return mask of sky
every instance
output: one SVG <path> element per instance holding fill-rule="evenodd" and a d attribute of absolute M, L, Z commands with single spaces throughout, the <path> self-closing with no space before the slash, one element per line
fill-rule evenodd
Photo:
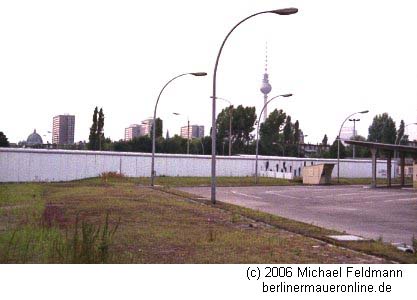
<path fill-rule="evenodd" d="M 401 119 L 407 124 L 417 122 L 417 22 L 415 1 L 398 0 L 394 1 L 322 0 L 291 1 L 253 0 L 226 1 L 222 0 L 200 1 L 193 0 L 113 1 L 74 0 L 70 1 L 21 1 L 0 1 L 0 128 L 12 143 L 24 140 L 35 129 L 44 137 L 44 141 L 51 141 L 52 119 L 55 115 L 68 113 L 76 116 L 75 141 L 88 140 L 94 106 L 102 107 L 105 114 L 105 135 L 113 140 L 123 139 L 124 128 L 152 116 L 155 102 L 161 89 L 168 80 L 181 73 L 194 72 L 208 72 L 206 77 L 184 76 L 172 82 L 163 92 L 156 115 L 164 120 L 164 135 L 167 129 L 171 136 L 178 133 L 189 117 L 191 124 L 205 125 L 207 135 L 211 125 L 211 92 L 214 63 L 222 41 L 231 28 L 244 18 L 256 12 L 287 7 L 298 7 L 299 13 L 288 16 L 264 14 L 246 21 L 235 30 L 226 43 L 220 59 L 217 75 L 217 96 L 228 99 L 235 105 L 256 106 L 258 114 L 264 104 L 260 88 L 264 72 L 265 44 L 268 43 L 268 71 L 272 89 L 270 96 L 293 92 L 293 97 L 274 100 L 267 110 L 282 109 L 295 120 L 299 121 L 307 142 L 320 143 L 325 133 L 333 142 L 344 119 L 350 114 L 358 111 L 369 110 L 368 114 L 357 116 L 362 120 L 355 125 L 359 134 L 366 136 L 374 115 L 388 112 L 398 126 Z M 417 139 L 417 126 L 409 125 L 406 131 L 412 139 Z M 229 104 L 218 100 L 218 112 Z M 182 114 L 176 117 L 173 112 Z"/>

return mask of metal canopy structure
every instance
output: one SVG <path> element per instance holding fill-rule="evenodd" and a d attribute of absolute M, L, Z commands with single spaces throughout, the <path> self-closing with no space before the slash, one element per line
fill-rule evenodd
<path fill-rule="evenodd" d="M 371 187 L 376 187 L 376 153 L 378 149 L 383 150 L 387 157 L 387 172 L 388 186 L 391 186 L 391 163 L 394 153 L 399 153 L 400 160 L 401 176 L 401 186 L 405 186 L 405 176 L 404 172 L 405 164 L 405 158 L 406 154 L 411 154 L 415 162 L 417 162 L 417 147 L 402 145 L 388 144 L 372 142 L 357 141 L 351 140 L 346 140 L 345 143 L 347 144 L 369 148 L 371 152 L 372 156 L 372 180 Z"/>

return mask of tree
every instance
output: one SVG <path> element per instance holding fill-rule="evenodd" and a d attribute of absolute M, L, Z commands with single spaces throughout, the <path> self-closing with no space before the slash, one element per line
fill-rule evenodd
<path fill-rule="evenodd" d="M 234 134 L 236 133 L 234 129 L 235 128 L 235 124 L 237 124 L 237 116 L 234 116 L 234 112 L 235 110 L 232 105 L 228 107 L 223 109 L 219 114 L 216 121 L 217 125 L 217 132 L 216 139 L 217 145 L 221 144 L 226 138 L 229 139 L 230 121 L 231 116 L 233 116 L 232 119 L 232 131 L 230 135 L 231 140 L 232 138 L 232 142 L 233 144 L 234 138 Z M 210 137 L 211 135 L 211 129 L 210 131 Z M 232 144 L 232 149 L 233 149 L 233 145 Z"/>
<path fill-rule="evenodd" d="M 114 149 L 114 144 L 110 138 L 106 138 L 102 137 L 104 138 L 102 142 L 102 150 L 107 151 L 113 151 Z"/>
<path fill-rule="evenodd" d="M 142 136 L 134 138 L 128 142 L 130 146 L 130 151 L 137 152 L 145 152 L 149 153 L 152 152 L 152 138 L 147 135 L 143 135 L 145 136 Z"/>
<path fill-rule="evenodd" d="M 249 148 L 249 143 L 253 137 L 251 133 L 254 129 L 254 125 L 256 118 L 256 112 L 255 107 L 244 107 L 241 105 L 234 109 L 231 107 L 225 108 L 218 114 L 217 119 L 217 134 L 216 138 L 217 142 L 217 151 L 221 152 L 222 148 L 222 144 L 229 136 L 229 110 L 233 109 L 232 128 L 232 144 L 233 152 L 238 153 L 247 153 Z"/>
<path fill-rule="evenodd" d="M 336 139 L 331 146 L 329 152 L 329 157 L 332 158 L 337 158 L 338 148 L 338 140 Z M 344 143 L 340 142 L 340 158 L 345 158 L 346 156 L 346 147 L 342 144 Z"/>
<path fill-rule="evenodd" d="M 285 151 L 286 155 L 291 156 L 299 156 L 299 150 L 298 146 L 295 142 L 294 137 L 295 139 L 294 129 L 294 125 L 291 121 L 291 117 L 292 116 L 288 115 L 283 130 L 283 136 Z"/>
<path fill-rule="evenodd" d="M 300 140 L 300 136 L 299 121 L 297 120 L 294 124 L 294 142 L 297 144 L 299 144 Z"/>
<path fill-rule="evenodd" d="M 162 137 L 163 131 L 163 122 L 160 118 L 156 118 L 155 120 L 156 124 L 156 130 L 155 134 L 156 138 Z"/>
<path fill-rule="evenodd" d="M 396 140 L 396 135 L 397 135 L 395 122 L 393 120 L 387 113 L 383 113 L 383 114 L 375 116 L 371 125 L 368 130 L 368 141 L 375 142 L 391 144 L 394 144 Z"/>
<path fill-rule="evenodd" d="M 284 139 L 284 143 L 289 144 L 293 144 L 294 140 L 293 128 L 293 124 L 291 122 L 291 117 L 289 114 L 286 119 L 285 125 L 283 131 Z"/>
<path fill-rule="evenodd" d="M 319 145 L 319 150 L 317 154 L 317 157 L 325 157 L 323 158 L 329 157 L 328 140 L 327 134 L 325 134 L 323 138 L 320 147 Z"/>
<path fill-rule="evenodd" d="M 400 140 L 399 144 L 402 145 L 408 145 L 409 141 L 409 135 L 403 135 L 403 136 Z"/>
<path fill-rule="evenodd" d="M 206 136 L 201 138 L 201 141 L 204 147 L 204 154 L 207 155 L 211 155 L 211 149 L 212 151 L 211 147 L 212 143 L 211 142 L 211 136 Z"/>
<path fill-rule="evenodd" d="M 204 145 L 202 145 L 202 139 L 200 138 L 195 138 L 190 141 L 190 154 L 203 154 L 204 149 Z"/>
<path fill-rule="evenodd" d="M 97 119 L 98 113 L 98 109 L 96 106 L 93 113 L 93 123 L 90 129 L 89 139 L 88 148 L 90 150 L 97 150 L 98 148 L 97 130 L 98 128 Z"/>
<path fill-rule="evenodd" d="M 355 146 L 355 157 L 357 158 L 361 158 L 370 157 L 371 155 L 371 153 L 369 149 L 365 147 L 357 146 Z M 346 148 L 345 154 L 346 152 L 346 157 L 353 157 L 353 146 L 351 145 L 347 145 Z M 359 141 L 366 141 L 366 138 L 360 135 L 356 135 L 355 137 L 352 137 L 352 140 Z"/>
<path fill-rule="evenodd" d="M 325 134 L 322 141 L 322 145 L 326 146 L 328 142 L 328 139 L 327 134 Z"/>
<path fill-rule="evenodd" d="M 97 125 L 97 134 L 96 132 L 98 143 L 98 150 L 102 150 L 103 148 L 103 144 L 105 139 L 104 136 L 104 113 L 102 108 L 100 108 Z"/>
<path fill-rule="evenodd" d="M 170 153 L 177 154 L 186 153 L 187 145 L 187 139 L 180 137 L 182 136 L 174 135 L 173 137 L 165 141 L 166 145 L 165 147 L 165 151 L 166 153 Z"/>
<path fill-rule="evenodd" d="M 304 156 L 304 152 L 303 154 L 300 150 L 300 143 L 301 131 L 299 127 L 299 122 L 297 119 L 293 126 L 293 132 L 294 136 L 293 138 L 297 153 L 297 157 Z"/>
<path fill-rule="evenodd" d="M 291 116 L 287 115 L 282 109 L 280 110 L 275 109 L 260 127 L 260 153 L 267 155 L 280 155 L 299 156 L 299 144 L 301 137 L 302 130 L 300 128 L 298 119 L 294 124 L 291 121 Z"/>
<path fill-rule="evenodd" d="M 132 145 L 128 142 L 123 140 L 119 140 L 119 141 L 114 141 L 112 147 L 114 151 L 123 152 L 130 152 L 132 151 L 131 146 Z"/>
<path fill-rule="evenodd" d="M 10 145 L 10 144 L 5 134 L 1 131 L 0 132 L 0 147 L 9 147 Z"/>
<path fill-rule="evenodd" d="M 152 152 L 152 136 L 147 135 L 134 138 L 130 141 L 126 141 L 120 140 L 120 141 L 111 143 L 110 145 L 104 144 L 104 150 L 111 150 L 123 152 L 143 152 L 148 153 Z M 187 139 L 177 135 L 175 135 L 171 138 L 166 138 L 160 137 L 156 138 L 156 152 L 161 153 L 186 154 L 187 148 Z M 197 154 L 202 154 L 202 143 L 204 147 L 204 154 L 211 154 L 211 137 L 205 137 L 201 139 L 195 139 L 191 140 L 190 147 L 190 153 Z M 106 143 L 107 141 L 110 139 L 106 139 Z"/>
<path fill-rule="evenodd" d="M 93 123 L 90 129 L 88 148 L 88 149 L 93 150 L 99 150 L 104 149 L 103 145 L 109 141 L 105 142 L 104 131 L 104 113 L 102 108 L 101 107 L 99 112 L 97 107 L 95 107 L 93 114 Z"/>
<path fill-rule="evenodd" d="M 277 154 L 277 147 L 273 146 L 282 143 L 280 133 L 282 127 L 286 118 L 286 115 L 281 108 L 281 110 L 274 109 L 276 110 L 272 111 L 266 119 L 265 122 L 260 125 L 260 146 L 262 154 L 271 155 Z M 278 152 L 281 153 L 281 151 Z"/>
<path fill-rule="evenodd" d="M 403 120 L 401 120 L 400 125 L 398 130 L 397 135 L 395 142 L 395 144 L 400 144 L 400 143 L 402 140 L 404 136 L 405 130 L 405 124 Z"/>

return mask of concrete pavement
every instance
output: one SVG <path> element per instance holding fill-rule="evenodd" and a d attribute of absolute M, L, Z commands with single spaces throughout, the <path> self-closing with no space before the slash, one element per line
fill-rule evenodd
<path fill-rule="evenodd" d="M 217 187 L 217 196 L 218 200 L 251 208 L 327 228 L 333 229 L 368 238 L 377 239 L 381 237 L 388 242 L 398 242 L 410 244 L 413 235 L 417 236 L 417 191 L 410 189 L 371 189 L 360 186 L 253 186 L 251 187 Z M 186 187 L 178 189 L 194 194 L 210 198 L 210 187 Z"/>

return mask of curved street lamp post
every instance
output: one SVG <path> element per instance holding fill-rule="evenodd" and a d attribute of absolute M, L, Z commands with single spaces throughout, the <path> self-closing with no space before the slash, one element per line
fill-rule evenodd
<path fill-rule="evenodd" d="M 192 73 L 184 73 L 176 76 L 170 80 L 164 85 L 159 94 L 156 102 L 155 105 L 153 117 L 152 128 L 152 149 L 151 170 L 151 186 L 154 186 L 154 180 L 155 172 L 154 168 L 155 162 L 155 149 L 156 129 L 156 123 L 155 125 L 156 118 L 156 114 L 157 106 L 159 102 L 161 95 L 165 88 L 173 81 L 178 78 L 186 75 L 201 76 L 205 76 L 208 74 L 205 72 L 194 72 Z"/>
<path fill-rule="evenodd" d="M 279 97 L 290 97 L 293 95 L 291 94 L 284 94 L 282 95 L 274 96 L 265 103 L 261 111 L 257 122 L 256 141 L 256 150 L 255 169 L 255 182 L 257 185 L 258 181 L 258 158 L 259 140 L 259 134 L 260 120 L 263 112 L 269 103 L 273 100 Z"/>
<path fill-rule="evenodd" d="M 259 12 L 249 16 L 245 18 L 235 25 L 229 32 L 226 36 L 221 45 L 216 59 L 213 75 L 213 79 L 212 112 L 212 131 L 211 135 L 212 139 L 212 148 L 211 171 L 211 200 L 214 205 L 216 202 L 216 84 L 217 70 L 220 57 L 223 48 L 228 38 L 233 31 L 241 24 L 247 20 L 253 17 L 261 14 L 272 13 L 280 15 L 289 15 L 294 14 L 298 12 L 298 8 L 286 8 L 284 9 L 272 10 Z"/>
<path fill-rule="evenodd" d="M 365 110 L 365 111 L 356 112 L 350 115 L 345 119 L 341 125 L 338 136 L 337 137 L 338 144 L 337 153 L 337 182 L 340 183 L 340 139 L 341 131 L 345 122 L 351 117 L 354 115 L 359 114 L 364 114 L 369 112 L 369 110 Z"/>

